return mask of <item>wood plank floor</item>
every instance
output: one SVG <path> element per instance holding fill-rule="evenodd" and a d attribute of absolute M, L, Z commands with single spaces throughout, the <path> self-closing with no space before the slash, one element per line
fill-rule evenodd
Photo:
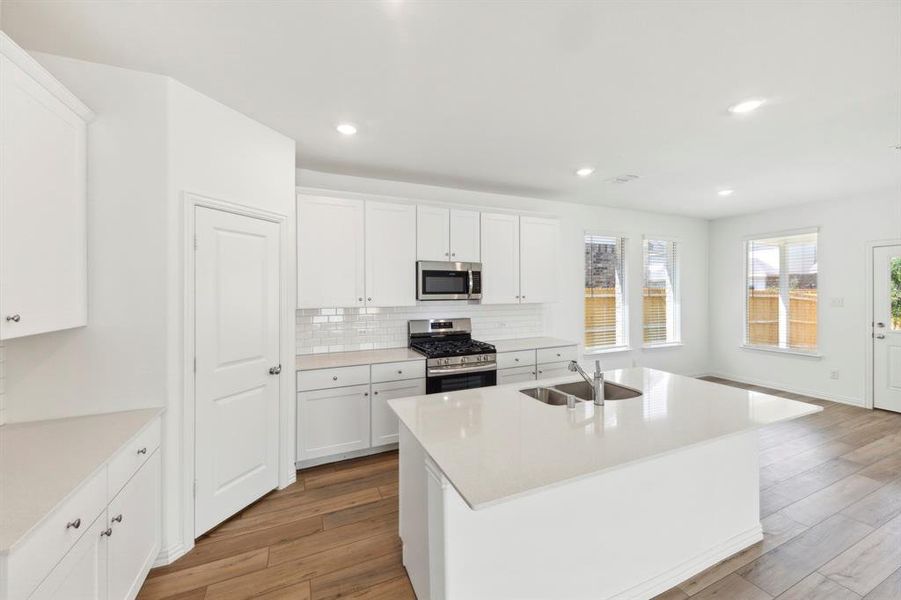
<path fill-rule="evenodd" d="M 760 431 L 763 540 L 657 597 L 668 599 L 728 599 L 901 600 L 901 414 L 873 411 L 711 378 L 711 380 L 815 403 L 825 407 L 821 413 L 766 428 Z M 371 600 L 401 600 L 415 598 L 401 562 L 397 523 L 397 452 L 299 471 L 297 484 L 271 493 L 198 540 L 195 549 L 171 565 L 151 571 L 138 600 L 223 600 L 253 598 L 288 600 L 359 598 Z"/>

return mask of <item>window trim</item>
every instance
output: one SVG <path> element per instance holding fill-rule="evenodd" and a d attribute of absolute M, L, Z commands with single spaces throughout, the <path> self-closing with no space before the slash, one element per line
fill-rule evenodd
<path fill-rule="evenodd" d="M 584 326 L 586 312 L 583 286 L 582 317 L 583 328 L 582 343 L 585 355 L 596 354 L 622 352 L 631 350 L 630 323 L 631 316 L 629 287 L 630 275 L 628 263 L 630 237 L 623 233 L 616 233 L 602 230 L 584 229 L 582 236 L 582 253 L 584 257 L 585 241 L 586 236 L 594 236 L 611 238 L 619 240 L 623 253 L 621 262 L 623 274 L 622 297 L 621 303 L 623 308 L 622 323 L 623 338 L 622 343 L 605 346 L 585 346 L 585 335 Z M 584 262 L 582 266 L 583 280 L 585 272 Z"/>
<path fill-rule="evenodd" d="M 641 300 L 642 304 L 640 333 L 641 339 L 641 348 L 645 349 L 665 347 L 675 347 L 683 345 L 682 326 L 682 286 L 681 282 L 682 258 L 680 249 L 683 245 L 682 240 L 677 237 L 669 236 L 659 236 L 646 234 L 642 236 L 641 247 Z M 644 289 L 646 281 L 646 266 L 645 261 L 647 241 L 660 241 L 673 244 L 676 250 L 675 263 L 674 261 L 675 273 L 673 280 L 673 302 L 674 326 L 675 334 L 674 339 L 649 343 L 644 341 L 645 326 L 644 319 Z"/>
<path fill-rule="evenodd" d="M 817 238 L 817 260 L 819 261 L 819 246 L 821 227 L 817 226 L 746 235 L 741 239 L 742 256 L 742 312 L 743 316 L 740 349 L 752 351 L 765 352 L 819 359 L 823 356 L 820 352 L 820 328 L 822 313 L 822 304 L 820 298 L 821 279 L 818 267 L 817 278 L 817 347 L 809 351 L 779 346 L 766 346 L 751 344 L 748 340 L 748 288 L 749 266 L 748 254 L 749 250 L 749 243 L 755 240 L 816 234 Z"/>

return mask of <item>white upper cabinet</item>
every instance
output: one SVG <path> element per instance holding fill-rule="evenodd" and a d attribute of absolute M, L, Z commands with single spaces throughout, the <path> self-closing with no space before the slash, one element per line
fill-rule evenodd
<path fill-rule="evenodd" d="M 366 302 L 368 306 L 382 307 L 415 305 L 416 283 L 415 271 L 416 253 L 416 205 L 367 201 L 366 205 L 365 266 Z"/>
<path fill-rule="evenodd" d="M 365 253 L 364 201 L 338 198 L 299 196 L 298 201 L 297 222 L 298 308 L 345 307 L 363 306 L 365 301 L 364 277 Z"/>
<path fill-rule="evenodd" d="M 0 32 L 0 204 L 0 340 L 87 325 L 86 221 L 86 125 L 94 114 L 25 52 Z"/>
<path fill-rule="evenodd" d="M 462 262 L 480 262 L 480 212 L 470 210 L 452 210 L 450 212 L 450 244 L 451 260 Z"/>
<path fill-rule="evenodd" d="M 556 301 L 558 284 L 557 276 L 560 266 L 558 261 L 559 233 L 559 224 L 557 220 L 535 217 L 521 216 L 520 221 L 520 258 L 521 262 L 520 283 L 520 300 L 524 303 L 543 303 Z"/>
<path fill-rule="evenodd" d="M 417 259 L 428 261 L 450 261 L 450 211 L 445 208 L 421 205 L 417 209 Z"/>
<path fill-rule="evenodd" d="M 481 251 L 482 273 L 482 304 L 501 304 L 520 303 L 520 266 L 519 217 L 515 215 L 491 213 L 481 213 Z"/>
<path fill-rule="evenodd" d="M 480 215 L 479 211 L 451 209 L 421 205 L 417 209 L 417 259 L 433 261 L 480 262 Z"/>

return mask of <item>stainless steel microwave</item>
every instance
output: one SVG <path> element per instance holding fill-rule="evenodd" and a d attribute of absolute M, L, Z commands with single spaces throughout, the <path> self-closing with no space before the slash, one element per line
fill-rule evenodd
<path fill-rule="evenodd" d="M 481 263 L 417 261 L 417 300 L 481 300 L 482 274 Z"/>

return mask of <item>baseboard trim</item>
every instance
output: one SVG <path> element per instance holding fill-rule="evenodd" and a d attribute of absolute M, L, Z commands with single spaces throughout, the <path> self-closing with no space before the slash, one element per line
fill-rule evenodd
<path fill-rule="evenodd" d="M 173 544 L 166 548 L 161 549 L 157 557 L 152 566 L 154 568 L 168 565 L 189 552 L 194 546 L 193 542 L 189 545 L 185 545 L 180 542 Z"/>
<path fill-rule="evenodd" d="M 791 393 L 805 395 L 817 398 L 858 407 L 866 408 L 862 398 L 825 393 L 821 391 L 806 389 L 774 382 L 745 377 L 721 371 L 716 371 L 705 374 L 709 376 L 723 378 L 746 384 L 770 388 Z"/>
<path fill-rule="evenodd" d="M 763 539 L 762 526 L 758 525 L 729 539 L 710 549 L 685 561 L 662 574 L 615 595 L 610 600 L 634 600 L 651 598 L 674 587 L 695 575 Z"/>
<path fill-rule="evenodd" d="M 359 458 L 389 451 L 397 450 L 399 446 L 398 443 L 393 443 L 382 446 L 321 457 L 299 461 L 295 463 L 296 468 L 299 470 L 311 467 L 355 458 Z"/>

